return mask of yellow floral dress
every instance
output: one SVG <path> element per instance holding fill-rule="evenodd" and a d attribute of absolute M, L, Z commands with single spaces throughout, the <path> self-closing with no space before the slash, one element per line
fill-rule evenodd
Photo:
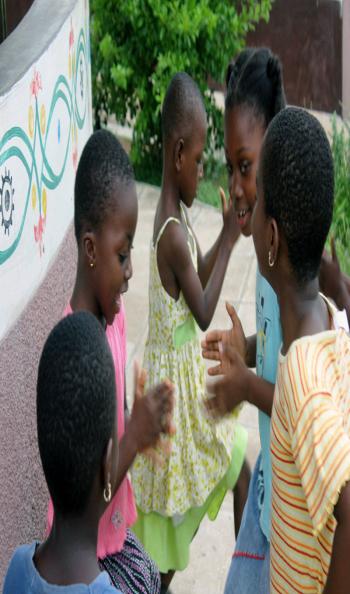
<path fill-rule="evenodd" d="M 149 295 L 149 327 L 143 365 L 147 372 L 147 384 L 152 386 L 169 377 L 175 387 L 175 399 L 174 421 L 177 431 L 172 440 L 172 448 L 170 456 L 164 459 L 164 465 L 155 465 L 149 457 L 140 454 L 136 459 L 132 471 L 132 481 L 140 519 L 145 523 L 148 514 L 156 513 L 172 520 L 173 527 L 179 526 L 186 517 L 186 512 L 192 508 L 201 508 L 221 481 L 231 465 L 236 430 L 236 422 L 233 416 L 219 423 L 213 421 L 207 416 L 204 406 L 206 371 L 202 357 L 197 325 L 181 292 L 177 301 L 171 297 L 162 286 L 157 264 L 157 246 L 166 226 L 170 223 L 181 224 L 180 219 L 170 218 L 165 221 L 158 235 L 155 245 L 151 245 Z M 194 267 L 197 271 L 197 251 L 196 242 L 187 221 L 184 211 L 182 211 L 182 221 L 187 231 L 189 247 Z M 244 446 L 240 447 L 239 460 L 233 480 L 235 483 L 243 462 L 246 438 L 243 434 Z M 156 556 L 146 544 L 144 527 L 136 526 L 135 532 L 151 555 Z M 160 566 L 161 571 L 165 571 L 158 558 L 154 558 Z M 152 541 L 158 540 L 152 529 Z M 220 503 L 226 491 L 225 487 Z M 169 541 L 169 525 L 167 531 Z"/>

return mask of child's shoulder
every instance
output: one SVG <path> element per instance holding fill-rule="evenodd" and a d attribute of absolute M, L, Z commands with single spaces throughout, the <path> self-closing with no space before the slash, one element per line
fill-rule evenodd
<path fill-rule="evenodd" d="M 8 569 L 5 578 L 3 594 L 12 594 L 15 592 L 19 594 L 26 592 L 26 584 L 29 584 L 30 572 L 30 568 L 35 569 L 32 561 L 37 543 L 33 541 L 33 543 L 19 546 L 14 552 L 10 561 Z"/>

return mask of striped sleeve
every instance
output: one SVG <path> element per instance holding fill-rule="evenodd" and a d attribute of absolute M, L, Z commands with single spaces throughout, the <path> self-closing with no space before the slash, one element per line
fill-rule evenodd
<path fill-rule="evenodd" d="M 329 392 L 316 389 L 303 397 L 295 422 L 291 445 L 294 458 L 299 473 L 309 512 L 312 521 L 314 534 L 317 536 L 322 530 L 332 514 L 342 488 L 350 478 L 350 439 L 344 428 L 343 417 L 333 401 L 332 396 Z"/>

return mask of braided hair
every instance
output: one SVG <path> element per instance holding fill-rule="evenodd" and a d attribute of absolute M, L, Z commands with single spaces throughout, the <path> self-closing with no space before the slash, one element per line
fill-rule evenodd
<path fill-rule="evenodd" d="M 234 61 L 229 64 L 226 75 L 226 79 L 227 93 L 225 103 L 226 110 L 230 110 L 239 105 L 246 105 L 251 108 L 256 116 L 262 118 L 266 129 L 275 115 L 281 111 L 286 105 L 286 100 L 283 85 L 282 66 L 279 58 L 275 55 L 267 48 L 245 48 Z"/>

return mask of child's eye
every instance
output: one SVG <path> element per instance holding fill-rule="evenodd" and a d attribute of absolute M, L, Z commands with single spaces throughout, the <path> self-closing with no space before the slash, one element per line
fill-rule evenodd
<path fill-rule="evenodd" d="M 248 172 L 250 166 L 250 162 L 246 160 L 240 164 L 240 170 L 243 176 L 244 175 Z"/>
<path fill-rule="evenodd" d="M 118 255 L 119 260 L 122 265 L 124 264 L 128 257 L 128 254 L 124 254 L 120 253 Z"/>

